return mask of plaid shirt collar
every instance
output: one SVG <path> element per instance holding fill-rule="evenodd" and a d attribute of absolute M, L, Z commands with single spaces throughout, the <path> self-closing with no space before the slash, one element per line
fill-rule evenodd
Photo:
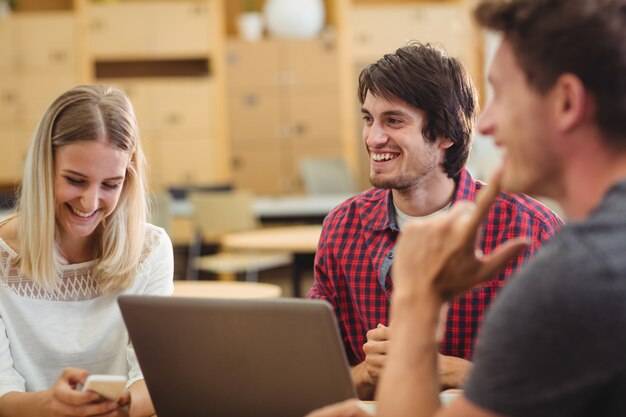
<path fill-rule="evenodd" d="M 369 198 L 363 198 L 360 203 L 365 206 L 369 206 L 369 210 L 361 210 L 361 220 L 362 226 L 365 230 L 376 231 L 381 231 L 387 229 L 398 231 L 398 227 L 395 217 L 392 194 L 391 189 L 377 189 L 376 192 L 371 194 Z M 476 189 L 481 187 L 482 183 L 473 179 L 468 170 L 464 168 L 457 179 L 455 179 L 456 189 L 452 201 L 453 206 L 457 202 L 463 200 L 474 201 L 476 196 Z M 378 198 L 381 193 L 385 193 L 384 198 Z"/>

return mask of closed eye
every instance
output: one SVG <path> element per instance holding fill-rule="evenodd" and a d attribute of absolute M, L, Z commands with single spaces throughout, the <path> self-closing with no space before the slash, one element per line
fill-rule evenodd
<path fill-rule="evenodd" d="M 84 180 L 68 176 L 65 177 L 65 178 L 68 183 L 72 185 L 80 185 L 84 184 L 85 181 Z"/>
<path fill-rule="evenodd" d="M 120 183 L 103 183 L 102 186 L 107 189 L 114 190 L 118 188 L 122 184 Z"/>

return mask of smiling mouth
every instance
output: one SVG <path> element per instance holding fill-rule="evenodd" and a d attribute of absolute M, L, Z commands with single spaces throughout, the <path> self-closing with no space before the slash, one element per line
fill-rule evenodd
<path fill-rule="evenodd" d="M 399 154 L 385 153 L 371 153 L 371 159 L 378 162 L 387 161 L 395 159 L 399 156 Z"/>
<path fill-rule="evenodd" d="M 81 218 L 87 219 L 92 217 L 97 211 L 96 209 L 95 211 L 88 213 L 89 212 L 84 212 L 77 209 L 68 204 L 67 206 L 68 206 L 73 213 L 77 216 Z"/>

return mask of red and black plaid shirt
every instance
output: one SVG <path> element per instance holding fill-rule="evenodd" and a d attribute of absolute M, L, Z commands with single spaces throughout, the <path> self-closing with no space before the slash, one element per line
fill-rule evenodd
<path fill-rule="evenodd" d="M 325 219 L 315 261 L 315 281 L 308 294 L 308 298 L 325 299 L 333 304 L 350 364 L 355 365 L 363 361 L 365 357 L 362 347 L 366 340 L 366 333 L 380 323 L 388 325 L 390 301 L 393 287 L 389 273 L 394 253 L 394 246 L 399 232 L 395 218 L 391 190 L 370 189 L 344 202 L 330 213 Z M 443 354 L 469 359 L 472 354 L 478 329 L 486 310 L 495 297 L 498 291 L 517 268 L 546 240 L 554 234 L 562 222 L 553 212 L 540 203 L 524 195 L 501 193 L 488 215 L 484 225 L 480 244 L 485 255 L 509 239 L 517 237 L 528 237 L 532 242 L 531 248 L 512 261 L 488 282 L 477 287 L 450 303 L 444 336 L 439 350 Z M 459 177 L 452 203 L 462 200 L 474 201 L 477 192 L 484 184 L 474 180 L 465 169 Z"/>

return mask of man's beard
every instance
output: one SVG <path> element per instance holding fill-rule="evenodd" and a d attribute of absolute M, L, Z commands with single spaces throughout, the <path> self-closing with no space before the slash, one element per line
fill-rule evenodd
<path fill-rule="evenodd" d="M 383 189 L 389 189 L 404 190 L 420 188 L 426 178 L 438 168 L 437 162 L 435 158 L 429 158 L 422 161 L 422 169 L 418 172 L 411 175 L 401 174 L 392 178 L 384 178 L 383 176 L 370 173 L 369 180 L 373 187 Z"/>
<path fill-rule="evenodd" d="M 400 190 L 410 188 L 420 183 L 423 176 L 421 176 L 418 178 L 407 177 L 402 175 L 397 177 L 391 178 L 380 178 L 380 176 L 374 175 L 370 175 L 370 182 L 373 187 L 383 189 L 396 189 Z"/>

